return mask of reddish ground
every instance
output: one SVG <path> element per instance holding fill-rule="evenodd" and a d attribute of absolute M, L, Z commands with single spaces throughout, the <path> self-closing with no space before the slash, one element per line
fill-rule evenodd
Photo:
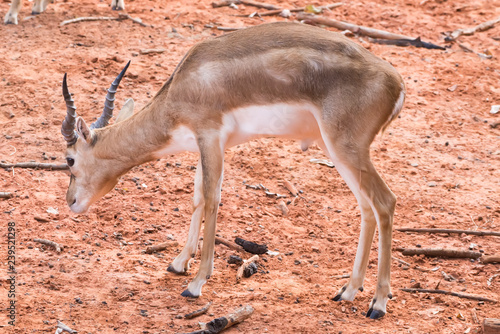
<path fill-rule="evenodd" d="M 236 269 L 225 261 L 232 252 L 223 246 L 216 246 L 215 272 L 197 301 L 179 296 L 199 266 L 199 254 L 188 277 L 166 274 L 166 267 L 179 252 L 181 245 L 155 255 L 144 254 L 145 246 L 174 238 L 183 246 L 188 231 L 196 154 L 182 154 L 135 168 L 85 215 L 71 214 L 64 199 L 69 177 L 65 172 L 23 169 L 0 170 L 0 191 L 14 192 L 14 198 L 0 201 L 1 232 L 0 305 L 7 303 L 7 222 L 15 221 L 17 237 L 17 317 L 15 327 L 7 326 L 6 311 L 0 313 L 0 333 L 54 333 L 57 319 L 82 333 L 166 333 L 189 332 L 198 329 L 198 321 L 206 322 L 244 304 L 252 304 L 256 311 L 251 318 L 226 332 L 231 333 L 478 333 L 483 318 L 500 318 L 499 304 L 485 303 L 450 296 L 406 293 L 399 288 L 417 286 L 443 289 L 500 299 L 500 276 L 487 281 L 500 271 L 500 265 L 462 259 L 439 259 L 401 256 L 396 247 L 444 247 L 480 250 L 486 255 L 500 254 L 499 237 L 394 233 L 394 255 L 413 265 L 409 270 L 394 260 L 392 270 L 393 300 L 388 302 L 388 314 L 377 322 L 364 317 L 376 285 L 377 243 L 373 244 L 364 291 L 352 302 L 335 303 L 331 299 L 346 281 L 336 277 L 350 272 L 360 231 L 358 207 L 352 194 L 334 169 L 310 163 L 310 158 L 326 158 L 316 145 L 303 154 L 297 142 L 267 139 L 254 141 L 227 151 L 218 233 L 229 240 L 237 236 L 266 244 L 281 255 L 266 256 L 259 273 L 235 285 Z M 224 33 L 204 25 L 243 27 L 284 19 L 279 17 L 243 18 L 234 15 L 255 12 L 254 8 L 242 5 L 237 9 L 211 7 L 211 1 L 126 1 L 127 12 L 154 27 L 142 27 L 130 21 L 84 22 L 59 27 L 61 21 L 82 16 L 115 16 L 107 1 L 56 1 L 41 15 L 29 18 L 32 2 L 23 4 L 19 25 L 0 26 L 0 159 L 10 162 L 35 161 L 63 163 L 65 144 L 59 130 L 66 111 L 60 89 L 63 73 L 67 72 L 79 115 L 91 122 L 102 110 L 106 89 L 129 58 L 133 63 L 119 90 L 117 103 L 120 108 L 125 98 L 133 97 L 140 108 L 161 87 L 185 52 L 197 42 Z M 478 230 L 499 230 L 500 153 L 500 114 L 490 114 L 491 105 L 500 104 L 500 26 L 491 30 L 460 38 L 460 42 L 477 52 L 493 55 L 487 60 L 454 44 L 445 51 L 371 44 L 366 38 L 352 38 L 379 56 L 391 62 L 405 78 L 408 94 L 403 114 L 373 144 L 373 161 L 398 198 L 395 227 L 433 227 Z M 500 0 L 416 1 L 349 1 L 325 16 L 407 35 L 444 45 L 443 32 L 475 25 L 500 16 Z M 263 191 L 248 189 L 244 185 L 262 183 L 274 192 L 287 193 L 278 180 L 290 180 L 305 196 L 294 202 L 287 217 L 282 217 L 273 198 L 266 197 Z M 191 321 L 178 318 L 213 300 L 209 313 Z M 33 242 L 33 238 L 47 238 L 66 246 L 61 254 Z M 164 48 L 166 53 L 143 55 L 141 49 Z M 283 7 L 304 6 L 307 2 L 299 0 L 289 4 L 276 0 Z M 0 17 L 8 11 L 9 2 L 0 2 Z M 456 280 L 444 281 L 442 272 L 453 276 Z M 414 266 L 429 269 L 439 267 L 438 271 L 418 271 Z M 46 217 L 50 222 L 38 222 L 33 217 Z M 48 208 L 58 209 L 58 213 L 47 213 Z"/>

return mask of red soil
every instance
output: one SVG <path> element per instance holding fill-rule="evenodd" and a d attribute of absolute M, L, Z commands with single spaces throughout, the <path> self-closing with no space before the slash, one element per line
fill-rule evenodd
<path fill-rule="evenodd" d="M 0 305 L 7 303 L 7 222 L 15 221 L 17 236 L 17 326 L 0 327 L 0 333 L 54 333 L 57 319 L 82 333 L 165 333 L 188 332 L 198 329 L 198 321 L 206 322 L 246 303 L 256 308 L 252 317 L 226 332 L 270 333 L 478 333 L 483 318 L 500 318 L 499 304 L 483 303 L 451 296 L 405 293 L 399 288 L 417 286 L 443 289 L 500 299 L 500 278 L 488 279 L 500 272 L 499 265 L 470 260 L 405 257 L 395 250 L 393 255 L 413 265 L 409 270 L 394 260 L 392 270 L 393 299 L 388 304 L 388 314 L 378 322 L 364 318 L 376 285 L 377 243 L 373 244 L 364 291 L 352 302 L 334 303 L 331 299 L 346 281 L 335 277 L 351 271 L 360 229 L 359 209 L 352 194 L 335 170 L 308 162 L 312 158 L 326 158 L 316 145 L 303 154 L 297 142 L 264 139 L 227 150 L 218 233 L 229 240 L 237 236 L 266 244 L 280 256 L 264 256 L 263 271 L 235 285 L 236 269 L 225 261 L 234 252 L 216 245 L 215 272 L 197 301 L 179 296 L 199 265 L 199 253 L 188 277 L 166 274 L 166 267 L 179 252 L 187 236 L 197 155 L 187 153 L 139 166 L 123 177 L 115 189 L 93 206 L 87 215 L 73 215 L 66 206 L 65 193 L 69 178 L 65 172 L 22 169 L 0 170 L 0 191 L 14 192 L 14 198 L 0 201 L 1 230 Z M 24 3 L 18 26 L 0 26 L 0 160 L 11 162 L 34 161 L 63 163 L 65 144 L 59 130 L 66 111 L 60 88 L 63 74 L 67 71 L 79 114 L 90 122 L 100 114 L 106 89 L 129 58 L 133 63 L 118 92 L 118 107 L 131 96 L 141 108 L 163 84 L 187 50 L 198 41 L 224 33 L 205 24 L 240 27 L 287 19 L 277 17 L 243 18 L 232 15 L 256 11 L 248 6 L 212 8 L 210 1 L 126 1 L 127 13 L 155 27 L 142 27 L 130 21 L 84 22 L 59 27 L 61 21 L 80 16 L 114 16 L 106 1 L 55 1 L 44 14 L 28 19 L 31 3 Z M 491 105 L 500 104 L 500 26 L 471 36 L 460 37 L 459 41 L 476 52 L 492 54 L 492 59 L 484 59 L 453 44 L 445 51 L 371 44 L 367 38 L 353 38 L 377 55 L 391 62 L 405 78 L 408 94 L 404 110 L 383 136 L 376 137 L 372 151 L 373 161 L 398 198 L 394 227 L 431 227 L 479 230 L 499 230 L 500 149 L 500 114 L 490 114 Z M 380 0 L 350 1 L 325 16 L 407 35 L 444 45 L 442 32 L 475 25 L 500 16 L 500 0 L 409 0 L 392 3 Z M 498 237 L 455 235 L 408 234 L 395 231 L 393 247 L 444 247 L 481 250 L 487 255 L 500 254 Z M 296 199 L 287 217 L 282 217 L 274 199 L 260 191 L 245 188 L 245 184 L 263 184 L 275 192 L 287 193 L 277 182 L 287 179 L 302 191 L 305 199 Z M 170 236 L 181 244 L 156 255 L 143 254 L 147 245 L 166 241 Z M 214 303 L 209 313 L 191 321 L 177 318 L 209 302 Z M 61 254 L 33 242 L 33 238 L 47 238 L 66 246 Z M 139 50 L 164 47 L 166 53 L 142 55 Z M 308 3 L 298 0 L 290 4 L 276 0 L 283 7 L 302 6 Z M 7 13 L 9 2 L 0 2 L 0 15 Z M 0 326 L 7 325 L 6 311 L 1 310 Z M 35 215 L 49 218 L 49 222 L 36 222 Z M 413 267 L 439 268 L 426 273 Z M 453 276 L 456 280 L 444 281 L 442 272 Z M 56 208 L 58 213 L 47 214 L 48 208 Z"/>

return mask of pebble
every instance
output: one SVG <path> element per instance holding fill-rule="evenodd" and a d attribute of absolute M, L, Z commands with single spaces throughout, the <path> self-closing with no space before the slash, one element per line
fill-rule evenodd
<path fill-rule="evenodd" d="M 436 187 L 437 185 L 437 183 L 435 182 L 430 182 L 426 185 L 429 187 Z"/>

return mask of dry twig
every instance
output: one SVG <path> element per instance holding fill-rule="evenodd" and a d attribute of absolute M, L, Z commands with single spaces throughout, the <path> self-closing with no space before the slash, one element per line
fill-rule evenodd
<path fill-rule="evenodd" d="M 497 18 L 480 24 L 472 28 L 458 29 L 450 33 L 449 34 L 449 35 L 445 37 L 445 41 L 450 42 L 454 41 L 458 38 L 463 35 L 467 36 L 472 35 L 477 32 L 480 32 L 488 30 L 492 28 L 498 23 L 500 22 L 500 17 Z"/>
<path fill-rule="evenodd" d="M 289 211 L 289 210 L 286 204 L 283 200 L 280 200 L 276 206 L 281 211 L 283 216 L 287 216 Z"/>
<path fill-rule="evenodd" d="M 39 243 L 49 246 L 53 247 L 59 254 L 63 248 L 64 247 L 55 242 L 49 240 L 43 239 L 33 239 L 33 241 Z"/>
<path fill-rule="evenodd" d="M 160 48 L 161 49 L 144 49 L 139 51 L 141 55 L 142 54 L 145 54 L 160 53 L 166 52 L 168 50 L 164 49 Z"/>
<path fill-rule="evenodd" d="M 0 198 L 1 198 L 7 199 L 13 197 L 13 194 L 9 192 L 0 192 Z"/>
<path fill-rule="evenodd" d="M 407 256 L 418 255 L 423 255 L 433 257 L 437 257 L 460 258 L 469 258 L 476 259 L 482 256 L 482 254 L 478 252 L 468 251 L 469 250 L 447 249 L 438 248 L 434 249 L 424 249 L 420 248 L 410 249 L 397 248 L 396 251 L 401 251 L 403 255 Z"/>
<path fill-rule="evenodd" d="M 485 334 L 496 334 L 500 333 L 500 319 L 490 318 L 486 318 L 483 320 L 482 329 L 482 333 Z"/>
<path fill-rule="evenodd" d="M 430 233 L 439 233 L 460 234 L 464 234 L 482 236 L 500 236 L 500 232 L 492 231 L 480 231 L 464 230 L 448 229 L 426 228 L 400 228 L 395 230 L 402 232 Z"/>
<path fill-rule="evenodd" d="M 178 246 L 178 242 L 174 241 L 175 242 L 167 242 L 152 246 L 148 246 L 146 249 L 145 253 L 147 254 L 151 254 L 153 253 L 162 251 L 170 247 L 174 247 Z"/>
<path fill-rule="evenodd" d="M 481 259 L 482 263 L 486 263 L 484 264 L 491 263 L 500 263 L 500 255 L 493 255 L 491 256 L 483 256 Z"/>
<path fill-rule="evenodd" d="M 284 10 L 288 10 L 290 13 L 297 12 L 301 12 L 305 11 L 305 7 L 300 7 L 302 8 L 282 9 L 270 10 L 265 12 L 261 12 L 257 13 L 259 17 L 260 16 L 267 16 L 280 15 Z M 332 4 L 329 5 L 316 7 L 317 9 L 321 11 L 326 9 L 327 10 L 333 9 L 337 7 L 341 6 L 344 4 L 341 2 Z M 241 15 L 236 15 L 234 16 L 241 17 L 247 17 L 250 15 L 244 14 L 239 14 Z"/>
<path fill-rule="evenodd" d="M 299 193 L 292 183 L 291 184 L 288 180 L 284 180 L 283 179 L 282 184 L 293 196 L 298 196 Z"/>
<path fill-rule="evenodd" d="M 69 327 L 63 323 L 59 321 L 57 321 L 57 329 L 55 333 L 55 334 L 59 334 L 65 331 L 72 334 L 75 333 L 77 333 L 78 332 L 74 330 Z"/>
<path fill-rule="evenodd" d="M 324 25 L 336 28 L 340 30 L 348 30 L 357 35 L 370 37 L 375 39 L 386 40 L 398 40 L 392 43 L 388 42 L 376 41 L 377 43 L 392 44 L 398 45 L 400 46 L 413 45 L 417 47 L 423 47 L 431 49 L 445 49 L 431 43 L 421 41 L 420 38 L 413 38 L 408 36 L 392 33 L 382 30 L 371 28 L 350 23 L 304 13 L 300 13 L 296 16 L 298 20 L 304 20 L 305 23 L 312 24 L 310 23 Z"/>
<path fill-rule="evenodd" d="M 226 31 L 233 31 L 245 29 L 247 27 L 223 27 L 219 26 L 218 25 L 217 30 Z"/>
<path fill-rule="evenodd" d="M 38 216 L 34 216 L 34 219 L 39 222 L 43 223 L 47 223 L 51 221 L 50 219 L 43 217 Z"/>
<path fill-rule="evenodd" d="M 404 35 L 396 34 L 381 30 L 357 25 L 350 23 L 327 18 L 305 13 L 300 13 L 296 16 L 298 20 L 304 20 L 308 23 L 312 23 L 324 25 L 336 28 L 340 30 L 348 30 L 358 35 L 366 36 L 374 38 L 385 39 L 408 39 L 412 40 L 414 38 Z"/>
<path fill-rule="evenodd" d="M 185 315 L 184 316 L 185 319 L 191 319 L 206 313 L 209 309 L 212 304 L 212 302 L 210 302 L 207 304 L 202 308 L 198 310 L 192 312 Z"/>
<path fill-rule="evenodd" d="M 138 24 L 145 27 L 150 27 L 150 25 L 143 23 L 141 19 L 131 17 L 130 15 L 121 13 L 118 17 L 81 17 L 63 21 L 59 26 L 63 26 L 69 24 L 81 22 L 86 21 L 99 21 L 122 20 L 129 19 Z"/>
<path fill-rule="evenodd" d="M 246 269 L 252 264 L 258 261 L 259 260 L 259 256 L 257 255 L 255 255 L 253 256 L 247 260 L 244 260 L 244 262 L 238 269 L 236 277 L 236 281 L 238 282 L 243 276 L 245 269 Z"/>
<path fill-rule="evenodd" d="M 450 291 L 433 289 L 427 289 L 407 288 L 403 288 L 399 290 L 412 293 L 415 292 L 430 293 L 441 294 L 450 295 L 458 297 L 463 298 L 480 301 L 484 301 L 489 302 L 496 303 L 499 301 L 492 299 L 488 298 L 474 295 L 467 294 L 463 294 Z"/>
<path fill-rule="evenodd" d="M 234 325 L 243 321 L 251 316 L 254 311 L 253 306 L 247 305 L 237 309 L 233 312 L 223 317 L 217 318 L 213 320 L 206 324 L 206 329 L 201 330 L 189 333 L 187 334 L 212 334 L 219 333 L 228 328 Z"/>
<path fill-rule="evenodd" d="M 233 250 L 241 252 L 245 252 L 245 250 L 241 246 L 236 244 L 236 243 L 230 241 L 217 236 L 215 238 L 215 244 L 220 244 L 224 245 Z"/>
<path fill-rule="evenodd" d="M 500 275 L 500 274 L 495 274 L 491 276 L 487 281 L 487 285 L 488 287 L 491 286 L 493 280 Z"/>
<path fill-rule="evenodd" d="M 0 168 L 29 168 L 38 169 L 59 170 L 66 170 L 70 168 L 65 164 L 58 164 L 46 163 L 32 162 L 10 163 L 1 163 L 0 161 Z"/>
<path fill-rule="evenodd" d="M 262 8 L 270 10 L 283 10 L 280 7 L 273 5 L 259 2 L 248 0 L 220 0 L 222 1 L 214 2 L 212 4 L 213 9 L 214 8 L 226 6 L 229 6 L 233 4 L 242 4 L 259 8 Z"/>

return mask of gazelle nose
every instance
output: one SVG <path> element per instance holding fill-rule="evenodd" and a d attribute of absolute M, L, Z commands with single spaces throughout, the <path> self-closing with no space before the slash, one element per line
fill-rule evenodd
<path fill-rule="evenodd" d="M 70 205 L 70 207 L 76 203 L 76 197 L 74 200 Z"/>

